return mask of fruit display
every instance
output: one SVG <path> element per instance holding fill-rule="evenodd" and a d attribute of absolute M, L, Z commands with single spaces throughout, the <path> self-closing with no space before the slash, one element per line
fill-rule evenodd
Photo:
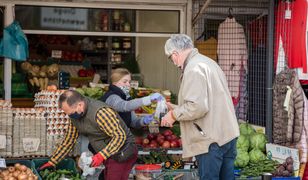
<path fill-rule="evenodd" d="M 38 178 L 38 176 L 33 173 L 33 171 L 26 166 L 18 163 L 17 163 L 13 166 L 9 166 L 5 169 L 4 170 L 0 170 L 0 179 L 7 180 L 37 180 Z"/>
<path fill-rule="evenodd" d="M 181 138 L 174 134 L 170 129 L 167 129 L 162 132 L 164 133 L 150 133 L 145 137 L 137 137 L 135 138 L 136 142 L 136 144 L 141 146 L 144 148 L 154 149 L 159 148 L 167 149 L 172 148 L 178 148 L 182 147 L 182 143 Z"/>
<path fill-rule="evenodd" d="M 293 162 L 294 162 L 292 157 L 287 157 L 289 158 L 286 158 L 285 162 L 281 164 L 278 165 L 275 172 L 274 171 L 273 176 L 278 177 L 289 177 L 293 176 L 294 172 Z"/>

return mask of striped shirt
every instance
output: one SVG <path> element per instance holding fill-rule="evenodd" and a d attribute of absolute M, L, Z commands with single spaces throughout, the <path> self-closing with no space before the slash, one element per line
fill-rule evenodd
<path fill-rule="evenodd" d="M 106 147 L 105 147 L 99 152 L 105 160 L 119 151 L 120 149 L 124 144 L 126 140 L 126 134 L 124 130 L 120 125 L 120 122 L 116 115 L 116 113 L 110 108 L 102 108 L 97 112 L 96 117 L 96 121 L 101 130 L 107 134 L 111 139 L 107 145 Z M 53 154 L 50 160 L 51 164 L 55 165 L 63 159 L 72 149 L 74 145 L 75 144 L 79 134 L 77 128 L 71 123 L 70 123 L 65 137 L 62 143 L 56 150 Z"/>

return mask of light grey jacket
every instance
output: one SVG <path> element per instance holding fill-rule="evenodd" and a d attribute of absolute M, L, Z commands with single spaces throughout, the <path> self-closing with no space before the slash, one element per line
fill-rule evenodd
<path fill-rule="evenodd" d="M 239 136 L 239 128 L 230 94 L 225 76 L 218 64 L 209 58 L 198 53 L 198 49 L 193 49 L 192 51 L 185 61 L 183 75 L 178 97 L 179 105 L 174 108 L 174 115 L 176 120 L 180 122 L 181 134 L 183 149 L 183 158 L 192 157 L 201 154 L 207 153 L 210 145 L 215 142 L 220 146 L 229 142 Z M 194 124 L 195 123 L 200 127 L 205 135 L 202 135 Z"/>

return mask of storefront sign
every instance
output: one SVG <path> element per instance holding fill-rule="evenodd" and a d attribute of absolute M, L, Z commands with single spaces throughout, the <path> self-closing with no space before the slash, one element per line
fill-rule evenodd
<path fill-rule="evenodd" d="M 40 144 L 40 139 L 38 138 L 23 138 L 22 140 L 23 144 L 23 148 L 25 152 L 34 152 L 38 151 L 38 148 Z"/>
<path fill-rule="evenodd" d="M 5 149 L 6 147 L 6 136 L 4 135 L 0 135 L 0 149 Z"/>
<path fill-rule="evenodd" d="M 52 28 L 66 29 L 73 30 L 87 30 L 88 22 L 88 10 L 86 9 L 70 8 L 58 8 L 46 7 L 42 7 L 41 10 L 41 27 Z"/>

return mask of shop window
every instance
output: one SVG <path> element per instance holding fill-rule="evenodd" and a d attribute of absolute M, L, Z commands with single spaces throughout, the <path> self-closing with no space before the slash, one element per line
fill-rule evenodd
<path fill-rule="evenodd" d="M 23 29 L 30 30 L 50 30 L 73 31 L 109 32 L 121 32 L 154 33 L 179 33 L 179 27 L 180 11 L 162 10 L 139 10 L 117 9 L 107 9 L 85 8 L 57 7 L 27 6 L 23 6 L 17 5 L 15 8 L 16 19 L 21 23 Z M 172 17 L 168 23 L 163 25 L 161 23 L 161 19 L 165 17 Z M 136 17 L 140 21 L 136 25 Z"/>

